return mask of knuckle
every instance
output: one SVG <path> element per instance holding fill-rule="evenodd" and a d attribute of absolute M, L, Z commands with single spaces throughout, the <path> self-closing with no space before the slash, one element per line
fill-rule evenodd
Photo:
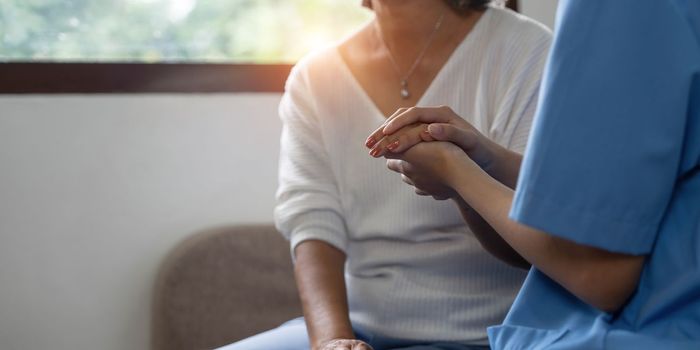
<path fill-rule="evenodd" d="M 386 162 L 387 169 L 388 168 L 392 170 L 396 170 L 397 168 L 395 163 L 397 162 L 393 159 L 388 159 Z"/>
<path fill-rule="evenodd" d="M 438 111 L 439 110 L 443 112 L 450 112 L 452 111 L 450 107 L 446 105 L 441 105 L 438 107 Z"/>

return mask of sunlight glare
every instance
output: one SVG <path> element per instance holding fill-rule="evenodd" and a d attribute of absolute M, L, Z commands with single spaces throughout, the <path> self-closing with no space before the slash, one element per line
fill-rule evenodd
<path fill-rule="evenodd" d="M 334 43 L 334 39 L 330 35 L 323 31 L 319 29 L 315 29 L 315 30 L 305 34 L 302 41 L 303 45 L 307 52 L 315 51 L 319 49 L 323 48 Z"/>
<path fill-rule="evenodd" d="M 168 17 L 171 22 L 178 22 L 182 20 L 187 17 L 197 4 L 197 0 L 169 0 L 170 3 L 168 13 Z"/>

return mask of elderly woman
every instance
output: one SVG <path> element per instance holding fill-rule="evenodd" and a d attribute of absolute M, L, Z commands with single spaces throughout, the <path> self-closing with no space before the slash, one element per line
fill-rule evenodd
<path fill-rule="evenodd" d="M 387 349 L 479 349 L 488 347 L 486 326 L 501 323 L 525 277 L 525 271 L 501 262 L 485 253 L 453 204 L 418 197 L 387 171 L 383 162 L 366 156 L 366 150 L 360 140 L 399 108 L 420 105 L 449 105 L 494 142 L 516 152 L 524 151 L 551 36 L 549 31 L 538 23 L 484 0 L 374 0 L 364 2 L 377 16 L 343 43 L 308 56 L 292 70 L 280 108 L 283 126 L 278 197 L 275 218 L 279 230 L 290 239 L 296 277 L 305 316 L 225 348 L 229 350 L 284 349 L 294 350 Z M 511 262 L 524 267 L 523 260 Z"/>

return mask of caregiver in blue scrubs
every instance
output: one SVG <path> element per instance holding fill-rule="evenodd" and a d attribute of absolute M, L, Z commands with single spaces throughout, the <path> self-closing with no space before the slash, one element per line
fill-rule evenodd
<path fill-rule="evenodd" d="M 370 137 L 383 139 L 377 147 L 389 146 L 388 167 L 403 174 L 404 181 L 415 186 L 418 193 L 454 199 L 465 212 L 473 211 L 491 226 L 477 234 L 487 250 L 518 255 L 533 265 L 521 291 L 503 324 L 489 328 L 490 345 L 495 349 L 700 349 L 700 0 L 568 0 L 560 3 L 553 47 L 545 74 L 533 133 L 520 168 L 521 157 L 487 141 L 448 108 L 416 108 L 400 111 Z M 426 132 L 417 139 L 402 133 L 405 126 L 426 123 Z M 519 175 L 516 192 L 506 185 Z"/>

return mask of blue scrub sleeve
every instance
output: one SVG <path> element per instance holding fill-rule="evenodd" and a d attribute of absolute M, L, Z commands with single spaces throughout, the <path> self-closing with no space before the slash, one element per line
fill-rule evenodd
<path fill-rule="evenodd" d="M 668 0 L 574 0 L 561 2 L 553 47 L 543 81 L 540 103 L 510 215 L 512 219 L 559 237 L 610 251 L 631 254 L 647 254 L 652 249 L 659 226 L 674 189 L 683 144 L 690 85 L 688 70 L 698 63 L 690 62 L 686 51 L 692 34 L 685 19 Z"/>

